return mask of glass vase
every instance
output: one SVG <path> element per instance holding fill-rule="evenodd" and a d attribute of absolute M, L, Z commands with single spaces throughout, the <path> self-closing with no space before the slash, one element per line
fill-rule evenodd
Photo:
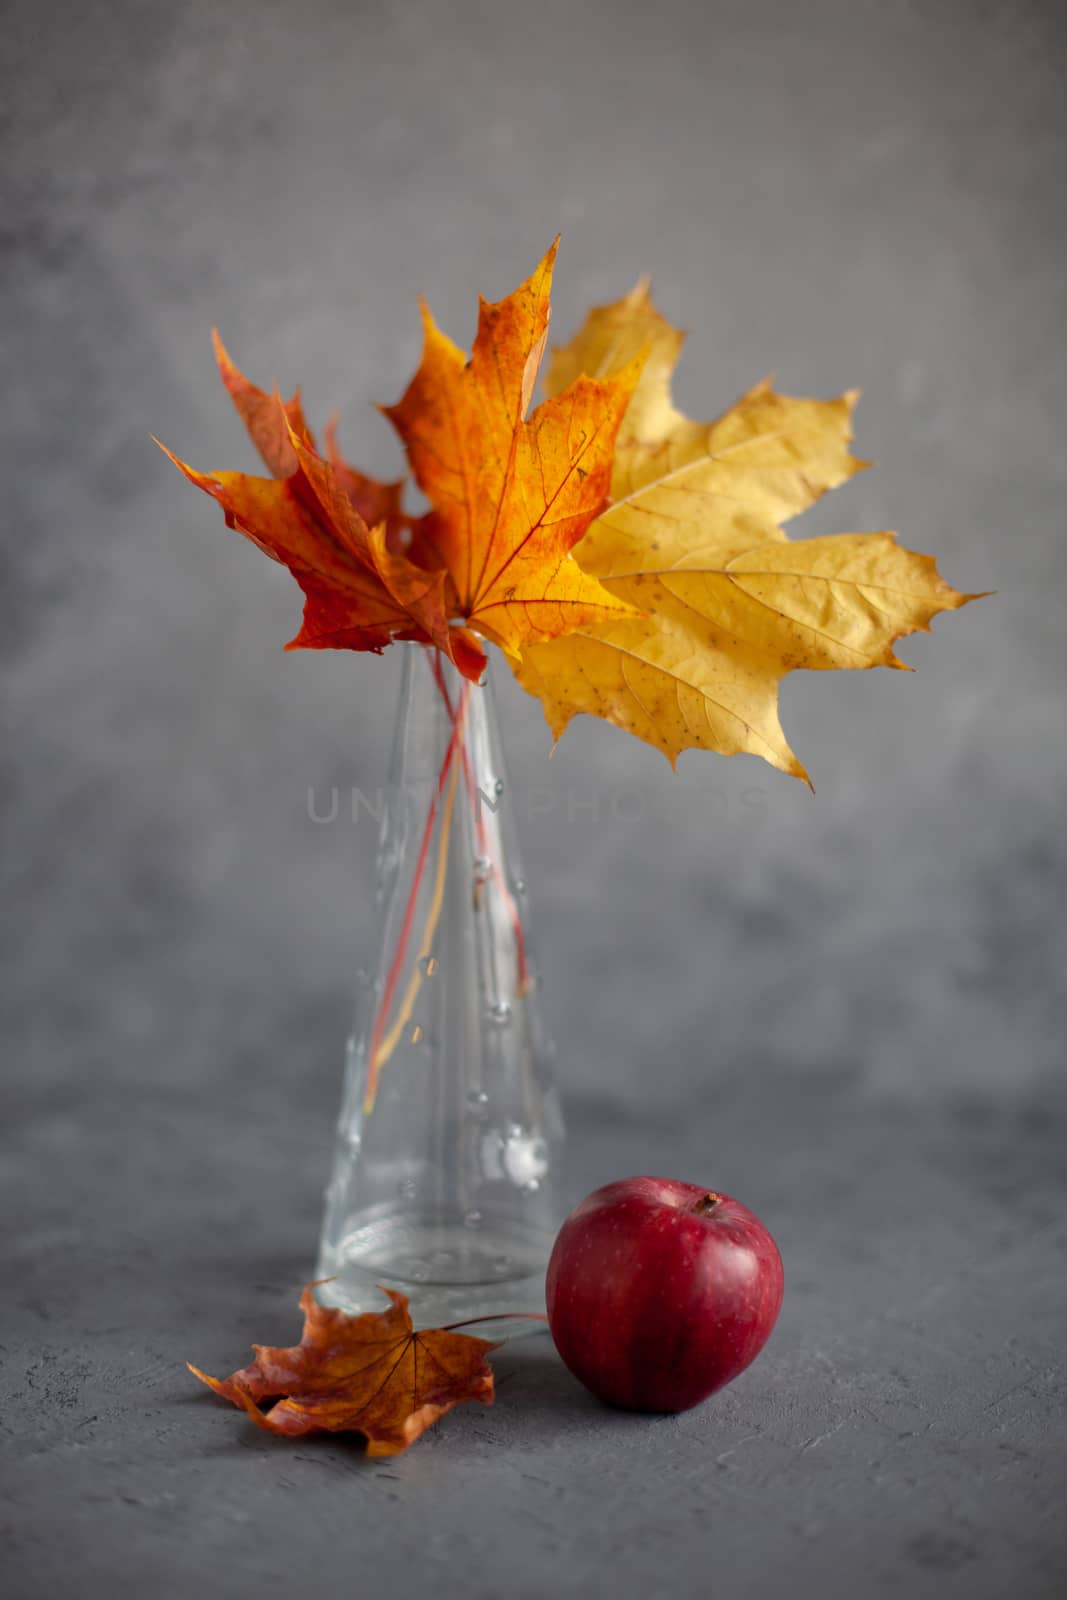
<path fill-rule="evenodd" d="M 436 650 L 407 644 L 389 783 L 383 797 L 378 863 L 381 951 L 376 970 L 361 977 L 355 1029 L 350 1040 L 332 1177 L 326 1195 L 318 1270 L 320 1298 L 354 1312 L 381 1308 L 380 1284 L 409 1293 L 417 1324 L 507 1312 L 544 1311 L 544 1268 L 562 1216 L 561 1166 L 563 1127 L 527 932 L 527 899 L 491 686 L 465 682 Z"/>

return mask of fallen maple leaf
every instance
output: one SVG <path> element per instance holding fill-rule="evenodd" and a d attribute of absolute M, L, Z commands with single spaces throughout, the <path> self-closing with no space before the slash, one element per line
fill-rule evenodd
<path fill-rule="evenodd" d="M 358 1431 L 366 1436 L 368 1457 L 401 1454 L 444 1414 L 465 1401 L 494 1402 L 494 1377 L 486 1359 L 498 1344 L 450 1330 L 414 1330 L 405 1294 L 382 1288 L 391 1303 L 387 1310 L 355 1316 L 318 1305 L 310 1283 L 300 1297 L 305 1323 L 300 1345 L 286 1349 L 254 1345 L 255 1360 L 224 1380 L 212 1378 L 190 1363 L 189 1370 L 221 1397 L 244 1409 L 259 1426 L 277 1435 L 299 1436 L 318 1431 Z M 264 1400 L 276 1402 L 263 1410 Z"/>
<path fill-rule="evenodd" d="M 459 616 L 516 658 L 527 641 L 554 638 L 575 628 L 627 614 L 632 608 L 583 570 L 569 553 L 607 502 L 616 435 L 640 370 L 640 357 L 617 366 L 607 378 L 577 375 L 526 418 L 548 328 L 550 287 L 558 240 L 526 282 L 499 303 L 480 302 L 477 334 L 470 359 L 439 330 L 424 305 L 424 350 L 419 368 L 399 403 L 383 409 L 403 440 L 413 474 L 434 508 L 415 528 L 423 566 L 434 560 L 448 571 Z"/>
<path fill-rule="evenodd" d="M 299 392 L 288 403 L 255 387 L 234 365 L 216 333 L 216 350 L 221 376 L 272 477 L 264 478 L 235 472 L 201 473 L 161 446 L 187 478 L 222 505 L 228 525 L 238 529 L 267 554 L 288 567 L 307 597 L 302 628 L 287 648 L 348 648 L 378 652 L 395 639 L 436 644 L 466 676 L 477 681 L 485 667 L 484 652 L 469 630 L 450 625 L 444 571 L 427 572 L 408 560 L 390 534 L 390 519 L 396 532 L 398 486 L 378 483 L 347 467 L 330 441 L 336 465 L 319 456 L 303 415 Z M 360 503 L 379 521 L 370 527 L 358 508 Z"/>
<path fill-rule="evenodd" d="M 638 349 L 648 354 L 617 444 L 609 508 L 591 526 L 577 554 L 582 566 L 616 597 L 645 612 L 525 647 L 515 670 L 524 687 L 541 698 L 556 738 L 578 711 L 596 714 L 646 739 L 674 762 L 684 747 L 700 747 L 725 753 L 754 752 L 793 776 L 808 777 L 781 732 L 777 704 L 778 681 L 790 670 L 905 665 L 893 654 L 893 641 L 970 600 L 939 578 L 933 559 L 900 548 L 890 533 L 845 534 L 791 544 L 779 526 L 865 465 L 848 452 L 855 393 L 823 402 L 779 395 L 768 382 L 760 383 L 714 423 L 691 422 L 673 406 L 669 384 L 684 338 L 656 311 L 644 282 L 621 301 L 592 310 L 577 337 L 554 355 L 546 385 L 550 396 L 582 370 L 604 378 L 626 369 Z"/>

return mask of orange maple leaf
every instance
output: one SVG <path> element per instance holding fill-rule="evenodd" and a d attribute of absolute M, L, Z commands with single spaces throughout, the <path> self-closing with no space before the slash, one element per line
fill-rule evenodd
<path fill-rule="evenodd" d="M 301 391 L 298 387 L 290 400 L 279 405 L 279 396 L 261 391 L 237 368 L 222 342 L 217 329 L 213 329 L 213 341 L 220 374 L 234 404 L 266 466 L 275 479 L 284 479 L 296 472 L 300 462 L 288 436 L 290 427 L 312 451 L 318 448 L 303 411 Z M 410 530 L 410 520 L 402 510 L 404 479 L 386 483 L 363 473 L 346 461 L 337 443 L 337 420 L 335 416 L 325 425 L 326 455 L 337 483 L 368 528 L 384 522 L 390 549 L 411 541 L 400 537 L 405 527 Z"/>
<path fill-rule="evenodd" d="M 337 420 L 333 417 L 324 428 L 327 456 L 339 485 L 368 526 L 385 523 L 388 547 L 395 552 L 406 552 L 412 541 L 411 519 L 403 510 L 404 479 L 384 482 L 373 478 L 351 465 L 343 456 L 337 442 Z"/>
<path fill-rule="evenodd" d="M 556 638 L 578 627 L 638 614 L 577 565 L 570 552 L 608 501 L 616 436 L 642 366 L 640 355 L 609 380 L 581 376 L 525 417 L 546 341 L 551 281 L 558 239 L 530 278 L 499 303 L 479 302 L 478 328 L 470 359 L 439 330 L 424 303 L 424 347 L 420 367 L 397 405 L 382 408 L 403 441 L 416 480 L 433 508 L 416 526 L 417 560 L 447 569 L 458 613 L 467 623 L 516 657 L 526 641 Z"/>
<path fill-rule="evenodd" d="M 256 1359 L 224 1380 L 212 1378 L 190 1363 L 189 1370 L 221 1397 L 244 1409 L 260 1427 L 278 1435 L 299 1436 L 318 1431 L 357 1431 L 367 1436 L 367 1456 L 378 1457 L 401 1454 L 442 1416 L 464 1401 L 494 1402 L 494 1378 L 486 1358 L 498 1344 L 450 1330 L 414 1330 L 405 1294 L 382 1288 L 391 1303 L 387 1310 L 355 1316 L 317 1304 L 310 1283 L 300 1297 L 305 1323 L 300 1345 L 284 1348 L 253 1345 Z M 265 1410 L 260 1406 L 264 1399 L 277 1402 Z"/>
<path fill-rule="evenodd" d="M 378 483 L 347 467 L 330 439 L 335 465 L 319 456 L 303 415 L 299 390 L 288 403 L 255 387 L 233 364 L 216 333 L 216 350 L 221 376 L 272 477 L 266 478 L 235 472 L 201 473 L 161 446 L 187 478 L 219 502 L 228 521 L 267 554 L 288 567 L 306 598 L 302 629 L 286 648 L 348 648 L 379 652 L 394 639 L 436 644 L 467 677 L 477 680 L 486 665 L 483 650 L 468 629 L 450 626 L 446 574 L 418 568 L 398 547 L 398 486 Z M 379 520 L 369 527 L 358 504 Z"/>
<path fill-rule="evenodd" d="M 314 450 L 315 442 L 303 411 L 301 391 L 299 387 L 288 402 L 282 402 L 277 392 L 269 394 L 257 388 L 234 364 L 216 327 L 212 332 L 215 354 L 221 378 L 256 448 L 272 476 L 277 479 L 287 478 L 297 470 L 298 458 L 290 440 L 290 429 L 306 444 Z"/>

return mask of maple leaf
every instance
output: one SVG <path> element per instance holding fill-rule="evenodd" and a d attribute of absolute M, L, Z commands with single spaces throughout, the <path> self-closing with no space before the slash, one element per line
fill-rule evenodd
<path fill-rule="evenodd" d="M 477 333 L 470 359 L 438 329 L 424 304 L 424 347 L 420 366 L 398 404 L 382 409 L 400 435 L 417 482 L 433 506 L 415 529 L 422 565 L 439 564 L 448 571 L 457 614 L 515 658 L 528 640 L 543 640 L 629 612 L 631 608 L 580 567 L 569 553 L 607 502 L 616 435 L 641 366 L 636 358 L 601 379 L 579 375 L 526 417 L 546 338 L 551 281 L 558 240 L 526 282 L 499 303 L 480 301 Z"/>
<path fill-rule="evenodd" d="M 274 478 L 283 479 L 297 471 L 298 459 L 290 439 L 291 429 L 313 450 L 315 442 L 303 411 L 301 391 L 299 387 L 288 402 L 282 402 L 277 392 L 269 394 L 255 386 L 234 364 L 216 328 L 211 331 L 219 373 L 236 409 L 264 463 Z"/>
<path fill-rule="evenodd" d="M 486 1358 L 499 1345 L 452 1330 L 414 1330 L 406 1295 L 382 1288 L 391 1303 L 388 1309 L 356 1316 L 318 1305 L 310 1283 L 299 1298 L 305 1321 L 300 1345 L 284 1348 L 254 1345 L 255 1360 L 223 1381 L 209 1376 L 190 1363 L 189 1370 L 220 1396 L 246 1411 L 261 1428 L 278 1435 L 299 1436 L 318 1431 L 358 1431 L 367 1437 L 367 1456 L 378 1457 L 401 1454 L 442 1416 L 464 1401 L 494 1402 L 494 1378 Z M 276 1402 L 264 1410 L 262 1401 Z"/>
<path fill-rule="evenodd" d="M 385 525 L 388 548 L 397 552 L 405 552 L 411 544 L 411 519 L 403 510 L 404 479 L 386 482 L 372 478 L 350 464 L 343 456 L 338 446 L 336 419 L 330 419 L 324 430 L 328 459 L 340 487 L 368 526 Z"/>
<path fill-rule="evenodd" d="M 407 559 L 397 542 L 398 488 L 358 475 L 340 459 L 331 432 L 331 446 L 339 467 L 319 456 L 303 414 L 299 390 L 288 403 L 255 387 L 234 365 L 216 333 L 215 338 L 220 374 L 272 477 L 266 478 L 235 472 L 201 473 L 161 446 L 187 478 L 222 505 L 228 525 L 237 528 L 268 555 L 287 566 L 306 596 L 302 629 L 286 648 L 348 648 L 378 652 L 395 639 L 436 644 L 467 677 L 477 680 L 486 666 L 483 650 L 468 629 L 451 627 L 444 571 L 428 572 Z M 370 527 L 359 509 L 360 502 L 378 521 Z"/>
<path fill-rule="evenodd" d="M 609 506 L 589 529 L 577 554 L 582 568 L 645 615 L 577 628 L 565 638 L 528 644 L 514 668 L 521 684 L 541 699 L 556 738 L 579 711 L 599 715 L 654 745 L 674 764 L 683 748 L 698 747 L 729 754 L 747 751 L 806 781 L 807 774 L 785 739 L 778 717 L 778 682 L 790 670 L 903 666 L 891 647 L 904 634 L 928 627 L 933 616 L 977 597 L 960 594 L 939 577 L 933 559 L 901 548 L 891 533 L 843 534 L 791 543 L 779 525 L 866 465 L 849 453 L 854 392 L 826 402 L 785 396 L 763 381 L 713 423 L 692 422 L 673 406 L 670 383 L 684 337 L 659 315 L 643 281 L 622 301 L 592 310 L 575 340 L 554 354 L 546 384 L 550 396 L 582 371 L 604 378 L 625 369 L 640 348 L 648 354 L 618 438 Z"/>

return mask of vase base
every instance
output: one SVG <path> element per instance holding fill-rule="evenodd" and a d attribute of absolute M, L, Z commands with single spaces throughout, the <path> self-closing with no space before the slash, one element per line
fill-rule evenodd
<path fill-rule="evenodd" d="M 396 1289 L 410 1296 L 415 1325 L 428 1326 L 475 1317 L 496 1316 L 509 1312 L 543 1314 L 545 1309 L 545 1273 L 553 1239 L 543 1231 L 516 1224 L 487 1227 L 407 1216 L 380 1218 L 347 1229 L 336 1247 L 322 1249 L 316 1276 L 329 1279 L 316 1290 L 320 1301 L 356 1313 L 383 1309 L 382 1287 Z"/>

